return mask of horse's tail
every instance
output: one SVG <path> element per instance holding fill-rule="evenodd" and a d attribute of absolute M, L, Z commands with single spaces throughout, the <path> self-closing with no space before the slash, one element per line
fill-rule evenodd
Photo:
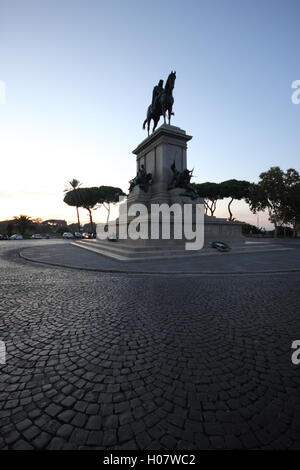
<path fill-rule="evenodd" d="M 146 118 L 143 124 L 143 128 L 144 130 L 147 122 L 147 118 Z"/>

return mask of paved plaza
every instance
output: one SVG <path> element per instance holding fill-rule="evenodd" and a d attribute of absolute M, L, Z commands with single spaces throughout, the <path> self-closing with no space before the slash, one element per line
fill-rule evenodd
<path fill-rule="evenodd" d="M 130 264 L 130 273 L 122 273 L 128 265 L 109 267 L 107 259 L 73 246 L 69 242 L 33 241 L 0 242 L 0 339 L 5 342 L 7 350 L 6 365 L 0 365 L 0 449 L 11 449 L 300 449 L 300 367 L 291 363 L 291 343 L 300 338 L 300 242 L 289 242 L 287 251 L 253 254 L 216 256 L 197 260 L 197 274 L 180 274 L 160 274 L 161 266 L 152 262 L 152 274 L 136 273 L 143 268 Z M 54 264 L 77 265 L 83 270 L 39 264 L 55 257 Z M 33 259 L 36 252 L 37 264 L 19 257 L 20 249 Z"/>

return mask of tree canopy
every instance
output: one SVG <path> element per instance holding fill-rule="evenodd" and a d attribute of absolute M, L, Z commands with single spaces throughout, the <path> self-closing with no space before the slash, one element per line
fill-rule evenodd
<path fill-rule="evenodd" d="M 92 187 L 84 188 L 80 187 L 67 192 L 64 198 L 65 203 L 71 206 L 81 207 L 87 210 L 90 218 L 91 230 L 94 231 L 94 225 L 92 215 L 92 210 L 96 209 L 102 205 L 107 209 L 108 213 L 107 221 L 108 220 L 110 211 L 110 204 L 115 204 L 119 201 L 119 197 L 124 194 L 120 188 L 108 186 L 102 186 L 98 187 Z"/>
<path fill-rule="evenodd" d="M 220 185 L 218 183 L 210 182 L 203 183 L 194 183 L 193 186 L 195 190 L 199 196 L 204 198 L 204 206 L 206 213 L 210 210 L 210 215 L 213 216 L 216 209 L 218 200 L 223 198 L 221 191 Z"/>
<path fill-rule="evenodd" d="M 204 198 L 204 205 L 206 213 L 209 211 L 211 216 L 213 216 L 217 206 L 217 201 L 224 198 L 231 198 L 228 204 L 229 220 L 234 220 L 231 210 L 231 205 L 234 199 L 238 200 L 243 199 L 248 195 L 248 190 L 250 185 L 251 184 L 247 181 L 232 179 L 221 183 L 207 182 L 193 185 L 196 191 L 199 196 Z"/>
<path fill-rule="evenodd" d="M 29 216 L 25 215 L 22 215 L 14 217 L 14 224 L 17 228 L 19 232 L 23 237 L 29 229 L 32 228 L 34 222 L 33 221 Z"/>
<path fill-rule="evenodd" d="M 271 167 L 268 171 L 261 173 L 259 182 L 250 186 L 247 200 L 253 213 L 262 210 L 267 210 L 269 215 L 269 220 L 274 224 L 275 230 L 275 235 L 277 232 L 277 228 L 284 223 L 296 224 L 296 219 L 299 220 L 299 204 L 297 200 L 298 188 L 300 181 L 300 174 L 294 169 L 290 168 L 284 172 L 280 167 Z"/>
<path fill-rule="evenodd" d="M 231 222 L 234 218 L 231 209 L 231 205 L 234 200 L 239 200 L 247 198 L 249 190 L 250 185 L 249 181 L 232 179 L 220 183 L 220 191 L 221 195 L 225 198 L 230 198 L 228 205 L 229 219 Z"/>

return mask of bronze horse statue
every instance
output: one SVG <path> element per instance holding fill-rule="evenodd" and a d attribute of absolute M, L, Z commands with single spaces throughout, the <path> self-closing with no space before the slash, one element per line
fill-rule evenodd
<path fill-rule="evenodd" d="M 169 75 L 165 87 L 160 95 L 148 108 L 147 112 L 147 116 L 143 124 L 143 130 L 147 126 L 148 136 L 149 134 L 151 118 L 154 121 L 153 130 L 154 133 L 161 115 L 164 119 L 164 123 L 166 123 L 166 112 L 168 112 L 168 123 L 170 124 L 171 119 L 171 115 L 175 115 L 172 111 L 174 100 L 172 92 L 173 91 L 176 78 L 176 73 L 172 71 Z"/>

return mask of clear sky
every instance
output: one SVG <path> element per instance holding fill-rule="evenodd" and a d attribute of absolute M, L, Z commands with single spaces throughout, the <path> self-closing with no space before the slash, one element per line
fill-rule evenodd
<path fill-rule="evenodd" d="M 291 83 L 300 78 L 300 0 L 105 0 L 0 0 L 0 78 L 6 85 L 6 103 L 0 105 L 0 151 L 1 159 L 0 220 L 24 213 L 34 217 L 76 219 L 75 210 L 62 203 L 63 190 L 67 181 L 75 177 L 87 185 L 113 185 L 128 190 L 128 180 L 135 175 L 135 159 L 131 152 L 145 136 L 142 125 L 153 88 L 160 78 L 166 79 L 171 69 L 177 72 L 173 123 L 194 136 L 188 148 L 188 167 L 195 167 L 196 182 L 221 181 L 232 178 L 256 181 L 260 173 L 275 165 L 299 168 L 300 144 L 300 106 L 291 103 Z M 243 203 L 235 203 L 234 215 L 241 219 L 256 223 L 256 216 L 251 215 Z M 226 216 L 224 206 L 221 202 L 217 215 Z M 95 220 L 101 218 L 101 212 L 96 211 Z M 266 219 L 261 215 L 261 226 Z"/>

